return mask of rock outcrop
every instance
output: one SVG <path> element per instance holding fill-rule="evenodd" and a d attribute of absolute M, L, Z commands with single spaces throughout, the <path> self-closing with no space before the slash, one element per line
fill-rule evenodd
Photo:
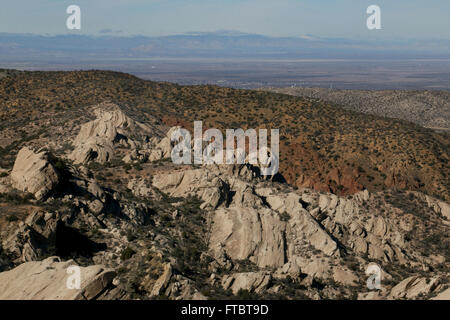
<path fill-rule="evenodd" d="M 218 205 L 227 200 L 229 193 L 229 185 L 219 177 L 218 172 L 211 171 L 205 168 L 199 169 L 187 170 L 166 174 L 158 174 L 153 177 L 153 186 L 174 197 L 196 196 L 203 200 L 205 206 L 212 208 L 216 208 Z"/>
<path fill-rule="evenodd" d="M 170 140 L 171 130 L 164 136 L 152 127 L 134 121 L 114 105 L 102 105 L 95 109 L 98 119 L 83 125 L 74 143 L 76 147 L 71 156 L 77 164 L 92 161 L 103 163 L 115 159 L 141 166 L 149 176 L 140 175 L 118 161 L 101 175 L 97 166 L 72 166 L 68 180 L 53 166 L 50 154 L 25 148 L 19 152 L 10 179 L 13 186 L 19 190 L 33 193 L 38 200 L 48 198 L 44 206 L 30 210 L 27 217 L 2 233 L 0 268 L 6 269 L 16 266 L 24 274 L 45 266 L 56 274 L 46 271 L 35 281 L 45 288 L 40 294 L 34 287 L 12 294 L 12 288 L 22 288 L 21 278 L 15 282 L 8 280 L 14 273 L 0 273 L 11 284 L 6 294 L 11 298 L 39 299 L 44 298 L 66 299 L 129 298 L 205 299 L 219 288 L 228 295 L 239 295 L 242 290 L 264 297 L 268 294 L 304 295 L 311 299 L 333 298 L 344 294 L 362 299 L 416 299 L 445 296 L 448 263 L 445 247 L 449 224 L 449 207 L 447 203 L 417 192 L 384 191 L 372 194 L 365 189 L 350 196 L 341 196 L 309 189 L 295 189 L 281 181 L 262 177 L 260 169 L 249 164 L 233 165 L 174 166 L 158 160 L 168 157 L 173 146 Z M 79 293 L 68 292 L 51 281 L 63 279 L 62 268 L 73 261 L 61 262 L 55 258 L 37 262 L 52 254 L 67 258 L 75 255 L 87 260 L 92 266 L 84 269 L 86 281 Z M 367 278 L 366 267 L 374 261 L 383 266 L 382 281 L 390 283 L 376 294 L 361 288 Z M 403 271 L 405 264 L 410 270 L 434 272 L 429 278 Z M 61 182 L 65 181 L 63 193 L 52 193 Z M 194 274 L 205 276 L 199 283 Z M 431 255 L 427 251 L 430 247 L 437 252 Z M 115 185 L 122 180 L 125 185 Z"/>
<path fill-rule="evenodd" d="M 79 289 L 72 289 L 68 285 L 70 275 L 67 270 L 70 266 L 77 266 L 73 260 L 63 262 L 57 257 L 51 257 L 42 261 L 24 263 L 12 270 L 0 273 L 0 300 L 92 300 L 109 290 L 115 274 L 113 270 L 97 265 L 86 267 L 80 267 L 80 285 Z"/>
<path fill-rule="evenodd" d="M 38 151 L 36 152 L 24 146 L 18 153 L 11 175 L 11 182 L 13 187 L 19 190 L 33 194 L 36 199 L 40 200 L 49 195 L 52 190 L 58 185 L 60 178 L 57 171 L 49 160 L 48 153 L 45 151 Z"/>
<path fill-rule="evenodd" d="M 432 300 L 450 300 L 450 288 L 447 289 L 441 292 L 434 297 L 433 296 Z"/>
<path fill-rule="evenodd" d="M 161 194 L 152 186 L 151 182 L 144 178 L 140 178 L 142 179 L 131 179 L 128 183 L 127 187 L 132 192 L 134 196 L 139 197 L 156 199 L 157 200 L 161 200 L 162 198 Z"/>
<path fill-rule="evenodd" d="M 425 195 L 421 195 L 421 196 L 426 198 L 425 199 L 429 207 L 431 207 L 435 212 L 440 214 L 444 217 L 449 221 L 450 221 L 450 205 L 447 203 Z"/>
<path fill-rule="evenodd" d="M 392 289 L 390 294 L 390 298 L 395 299 L 413 299 L 426 296 L 430 294 L 436 290 L 440 284 L 440 280 L 438 277 L 434 277 L 430 278 L 417 276 L 412 276 L 402 281 L 393 288 Z"/>
<path fill-rule="evenodd" d="M 280 267 L 284 265 L 286 259 L 285 254 L 285 224 L 280 222 L 279 218 L 275 213 L 268 209 L 261 210 L 256 210 L 249 208 L 230 208 L 228 209 L 217 209 L 214 215 L 210 241 L 210 246 L 213 256 L 220 256 L 224 253 L 234 260 L 244 260 L 248 259 L 253 262 L 261 268 L 270 267 Z"/>
<path fill-rule="evenodd" d="M 260 293 L 267 289 L 270 284 L 272 277 L 270 273 L 266 272 L 248 272 L 246 273 L 236 273 L 229 276 L 225 276 L 222 280 L 222 284 L 225 290 L 230 289 L 235 295 L 241 290 L 246 290 L 252 292 Z"/>
<path fill-rule="evenodd" d="M 405 123 L 343 112 L 334 106 L 311 100 L 241 92 L 215 87 L 185 88 L 168 84 L 141 81 L 134 77 L 119 73 L 87 71 L 51 74 L 29 73 L 8 78 L 4 104 L 10 106 L 2 114 L 0 159 L 0 299 L 234 299 L 239 298 L 274 299 L 448 299 L 450 227 L 448 196 L 447 137 L 429 130 L 420 130 Z M 270 177 L 261 176 L 265 166 L 177 164 L 169 160 L 174 144 L 170 138 L 177 125 L 190 130 L 195 117 L 205 112 L 205 128 L 247 127 L 243 121 L 247 119 L 259 128 L 268 123 L 257 114 L 272 114 L 273 124 L 282 123 L 280 174 Z M 82 285 L 79 290 L 67 288 L 68 266 L 80 264 Z M 125 99 L 121 107 L 111 103 L 102 103 L 93 107 L 87 105 L 107 96 L 112 100 Z M 35 92 L 44 92 L 46 104 L 36 112 Z M 374 272 L 381 275 L 381 287 L 374 291 L 370 285 Z M 259 110 L 243 111 L 234 102 L 245 101 Z M 84 79 L 88 82 L 69 90 L 70 84 Z M 227 110 L 234 115 L 228 119 L 216 117 Z M 17 119 L 17 112 L 23 112 L 23 119 Z"/>
<path fill-rule="evenodd" d="M 146 161 L 152 149 L 159 141 L 159 137 L 162 135 L 159 129 L 136 121 L 126 115 L 117 105 L 111 104 L 102 104 L 92 109 L 97 118 L 90 122 L 83 124 L 78 134 L 73 143 L 75 148 L 69 157 L 76 163 L 87 163 L 91 161 L 102 163 L 110 161 L 120 147 L 130 149 L 126 159 L 130 162 L 135 159 L 142 161 Z"/>
<path fill-rule="evenodd" d="M 211 266 L 213 272 L 219 268 L 230 268 L 237 261 L 249 261 L 261 269 L 272 268 L 276 270 L 276 274 L 282 277 L 290 276 L 299 279 L 300 271 L 310 277 L 324 281 L 332 280 L 346 286 L 359 286 L 361 276 L 344 264 L 342 254 L 347 255 L 350 251 L 358 255 L 366 255 L 370 259 L 383 260 L 390 263 L 394 261 L 401 264 L 409 260 L 425 260 L 413 250 L 402 235 L 406 220 L 400 216 L 368 212 L 365 206 L 377 197 L 365 190 L 348 197 L 341 197 L 331 194 L 319 193 L 307 190 L 297 192 L 280 190 L 251 175 L 242 174 L 232 166 L 205 166 L 199 169 L 187 169 L 168 174 L 154 175 L 153 186 L 170 195 L 178 197 L 196 196 L 203 202 L 202 207 L 210 211 L 210 224 L 209 251 L 214 260 Z M 437 214 L 441 215 L 445 206 L 430 198 L 427 203 Z M 225 287 L 231 288 L 231 276 L 224 279 Z M 311 256 L 311 248 L 317 251 Z M 432 261 L 428 259 L 428 263 L 441 263 Z"/>
<path fill-rule="evenodd" d="M 170 264 L 166 264 L 163 271 L 162 275 L 158 278 L 154 284 L 150 294 L 153 297 L 160 296 L 164 291 L 166 289 L 173 274 L 172 268 Z"/>

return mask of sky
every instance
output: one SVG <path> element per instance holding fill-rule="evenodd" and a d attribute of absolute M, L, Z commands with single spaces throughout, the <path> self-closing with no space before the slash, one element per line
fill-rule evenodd
<path fill-rule="evenodd" d="M 196 32 L 214 32 L 218 30 L 231 30 L 254 34 L 259 34 L 277 37 L 297 37 L 306 35 L 333 38 L 370 39 L 450 39 L 450 0 L 258 0 L 68 0 L 3 0 L 0 6 L 0 32 L 14 33 L 99 35 L 103 34 L 160 36 Z M 74 3 L 81 8 L 81 30 L 67 30 L 66 25 L 67 14 L 66 8 Z M 381 9 L 381 30 L 368 30 L 366 26 L 367 15 L 366 10 L 369 5 L 378 5 Z"/>

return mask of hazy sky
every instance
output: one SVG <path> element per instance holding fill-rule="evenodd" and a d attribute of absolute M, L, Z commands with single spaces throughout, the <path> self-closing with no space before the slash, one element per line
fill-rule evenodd
<path fill-rule="evenodd" d="M 189 32 L 209 32 L 219 30 L 232 30 L 274 36 L 300 36 L 308 34 L 325 37 L 366 38 L 393 39 L 436 38 L 450 39 L 450 0 L 270 0 L 69 0 L 2 0 L 0 6 L 0 32 L 50 34 L 101 34 L 110 33 L 120 35 L 160 35 L 179 34 Z M 66 30 L 66 8 L 72 4 L 80 5 L 82 12 L 82 29 L 78 31 Z M 380 5 L 382 12 L 382 30 L 369 31 L 366 27 L 366 8 L 373 4 Z"/>

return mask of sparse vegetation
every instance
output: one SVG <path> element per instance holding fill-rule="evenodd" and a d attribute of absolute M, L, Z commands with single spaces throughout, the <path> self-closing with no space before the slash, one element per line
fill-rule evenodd
<path fill-rule="evenodd" d="M 144 81 L 127 74 L 103 71 L 85 71 L 81 72 L 27 72 L 0 79 L 0 96 L 1 116 L 0 127 L 10 132 L 22 127 L 27 133 L 23 138 L 0 150 L 7 157 L 1 157 L 0 167 L 11 168 L 13 157 L 23 143 L 37 140 L 44 132 L 29 125 L 38 121 L 39 117 L 49 115 L 54 123 L 66 123 L 68 118 L 77 119 L 86 115 L 84 108 L 107 100 L 125 105 L 128 110 L 141 119 L 147 119 L 149 114 L 169 125 L 177 123 L 190 130 L 201 112 L 205 127 L 213 127 L 223 130 L 230 128 L 248 128 L 250 119 L 254 128 L 283 128 L 281 136 L 281 156 L 280 171 L 289 183 L 297 184 L 299 172 L 310 180 L 312 185 L 325 185 L 333 192 L 340 194 L 350 194 L 365 187 L 371 191 L 401 186 L 449 200 L 448 179 L 449 164 L 448 152 L 449 136 L 441 134 L 401 121 L 347 111 L 334 104 L 311 98 L 303 98 L 261 91 L 239 90 L 209 86 L 197 86 L 185 87 L 173 84 Z M 123 166 L 127 172 L 134 168 L 128 164 Z M 54 108 L 61 103 L 65 109 L 60 111 Z M 397 170 L 396 177 L 389 174 L 389 170 Z M 133 167 L 139 171 L 142 165 L 138 164 Z M 111 165 L 117 166 L 122 163 L 118 160 Z M 396 163 L 403 163 L 402 167 L 396 168 Z M 9 94 L 1 94 L 7 87 Z M 22 117 L 13 117 L 19 111 Z M 46 128 L 46 132 L 52 137 L 52 132 Z M 36 97 L 34 93 L 40 91 L 40 96 Z M 33 117 L 36 121 L 25 121 Z"/>

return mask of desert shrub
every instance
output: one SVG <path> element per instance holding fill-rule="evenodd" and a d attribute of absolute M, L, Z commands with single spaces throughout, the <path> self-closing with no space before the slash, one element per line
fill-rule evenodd
<path fill-rule="evenodd" d="M 52 152 L 50 152 L 48 158 L 49 161 L 60 175 L 63 181 L 67 181 L 71 176 L 71 175 L 68 164 L 67 165 L 66 161 L 58 157 Z"/>
<path fill-rule="evenodd" d="M 121 260 L 124 261 L 129 259 L 136 253 L 132 248 L 128 247 L 124 249 L 121 254 Z"/>
<path fill-rule="evenodd" d="M 134 233 L 130 232 L 128 232 L 127 235 L 127 241 L 131 242 L 137 239 L 137 237 Z"/>
<path fill-rule="evenodd" d="M 9 192 L 4 194 L 0 194 L 0 200 L 14 204 L 18 205 L 23 204 L 28 204 L 34 197 L 32 194 L 28 193 L 21 192 L 17 190 L 13 190 Z"/>
<path fill-rule="evenodd" d="M 19 220 L 17 216 L 13 215 L 9 215 L 6 219 L 8 222 L 12 222 L 17 221 Z"/>
<path fill-rule="evenodd" d="M 240 289 L 234 298 L 238 300 L 259 300 L 259 296 L 257 294 L 247 291 L 249 290 Z"/>
<path fill-rule="evenodd" d="M 280 215 L 280 220 L 283 221 L 289 221 L 291 217 L 288 213 L 284 212 L 281 214 Z"/>

